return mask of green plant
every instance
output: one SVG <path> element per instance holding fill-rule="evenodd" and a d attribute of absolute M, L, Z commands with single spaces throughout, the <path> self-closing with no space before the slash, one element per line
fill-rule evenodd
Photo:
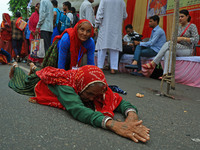
<path fill-rule="evenodd" d="M 27 17 L 31 17 L 30 16 L 34 10 L 34 8 L 35 7 L 31 6 L 31 10 L 27 10 L 27 6 L 30 0 L 11 0 L 7 3 L 9 4 L 9 9 L 12 13 L 12 18 L 14 18 L 16 12 L 19 11 L 21 14 L 23 18 L 24 19 L 29 18 Z"/>

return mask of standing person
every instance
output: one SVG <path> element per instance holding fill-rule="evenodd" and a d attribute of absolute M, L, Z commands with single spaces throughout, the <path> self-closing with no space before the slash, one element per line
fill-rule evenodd
<path fill-rule="evenodd" d="M 16 12 L 15 17 L 14 21 L 13 19 L 11 23 L 12 29 L 12 46 L 14 50 L 16 57 L 17 58 L 15 58 L 17 62 L 20 61 L 20 57 L 21 51 L 23 40 L 23 31 L 21 31 L 21 30 L 17 28 L 16 23 L 17 19 L 21 17 L 21 13 L 20 12 Z"/>
<path fill-rule="evenodd" d="M 80 7 L 80 13 L 79 11 L 80 15 L 80 19 L 86 19 L 90 21 L 93 26 L 95 24 L 95 20 L 94 11 L 92 7 L 92 2 L 93 4 L 94 0 L 84 0 Z"/>
<path fill-rule="evenodd" d="M 137 45 L 134 54 L 134 60 L 131 65 L 126 65 L 125 68 L 132 69 L 137 69 L 137 72 L 133 72 L 130 74 L 138 76 L 143 76 L 141 69 L 141 56 L 146 57 L 153 57 L 157 55 L 157 54 L 160 50 L 163 45 L 166 41 L 166 38 L 165 33 L 163 29 L 159 27 L 159 21 L 160 19 L 158 15 L 153 15 L 155 16 L 150 17 L 149 24 L 150 28 L 153 28 L 149 41 L 145 42 L 134 41 L 134 44 Z"/>
<path fill-rule="evenodd" d="M 195 24 L 190 23 L 191 17 L 189 14 L 188 10 L 182 10 L 180 11 L 179 12 L 179 19 L 180 25 L 178 31 L 177 41 L 176 50 L 176 56 L 191 56 L 193 51 L 193 48 L 194 44 L 197 44 L 199 40 L 199 37 L 197 28 Z M 169 55 L 170 41 L 164 44 L 159 52 L 153 60 L 152 62 L 148 63 L 143 65 L 144 68 L 149 69 L 154 69 L 156 65 L 157 63 L 158 65 L 164 55 L 164 69 L 163 76 L 166 76 L 167 71 L 168 67 L 168 63 Z M 169 71 L 170 74 L 171 72 L 171 65 L 169 65 L 170 66 Z M 172 60 L 172 56 L 171 54 L 170 60 Z"/>
<path fill-rule="evenodd" d="M 31 16 L 29 19 L 29 29 L 31 33 L 29 38 L 30 44 L 32 40 L 36 38 L 36 36 L 37 34 L 39 38 L 40 36 L 40 31 L 36 32 L 36 27 L 38 23 L 39 19 L 39 13 L 40 3 L 37 3 L 35 6 L 35 11 Z M 33 58 L 29 55 L 28 59 L 32 62 L 35 62 L 42 63 L 43 59 L 41 58 Z"/>
<path fill-rule="evenodd" d="M 45 53 L 47 51 L 51 44 L 51 36 L 53 32 L 53 6 L 50 0 L 41 0 L 40 4 L 39 15 L 39 21 L 36 28 L 36 33 L 39 33 L 39 29 L 40 29 L 40 33 L 41 39 L 45 39 L 44 40 Z"/>
<path fill-rule="evenodd" d="M 3 13 L 2 16 L 3 20 L 1 24 L 0 33 L 0 48 L 2 48 L 7 51 L 11 56 L 12 52 L 12 33 L 11 24 L 10 15 L 6 13 Z"/>
<path fill-rule="evenodd" d="M 55 36 L 60 35 L 60 33 L 58 29 L 58 25 L 61 12 L 59 9 L 58 7 L 57 9 L 58 5 L 58 1 L 57 0 L 53 0 L 51 1 L 54 7 L 53 11 L 54 11 L 53 28 L 54 26 L 53 31 L 53 33 L 51 39 L 51 45 L 53 41 L 53 40 Z"/>
<path fill-rule="evenodd" d="M 117 71 L 118 69 L 118 65 L 119 51 L 122 51 L 122 25 L 123 21 L 127 18 L 126 8 L 125 4 L 123 0 L 101 0 L 100 3 L 97 13 L 95 23 L 95 29 L 96 33 L 99 27 L 98 39 L 97 37 L 96 49 L 98 50 L 98 67 L 102 69 L 104 64 L 106 54 L 107 50 L 109 51 L 110 55 L 110 61 L 111 73 L 114 74 L 116 69 Z"/>
<path fill-rule="evenodd" d="M 72 26 L 73 22 L 73 14 L 71 12 L 71 3 L 68 1 L 64 2 L 63 3 L 63 10 L 66 14 L 68 18 L 69 16 L 70 22 L 70 26 Z"/>
<path fill-rule="evenodd" d="M 30 41 L 29 40 L 31 32 L 29 29 L 29 19 L 26 19 L 27 25 L 24 32 L 26 41 L 27 42 L 28 50 L 28 55 L 30 52 Z"/>
<path fill-rule="evenodd" d="M 71 7 L 71 12 L 73 15 L 73 22 L 72 27 L 74 27 L 79 20 L 80 20 L 77 14 L 76 15 L 76 11 L 75 7 Z"/>

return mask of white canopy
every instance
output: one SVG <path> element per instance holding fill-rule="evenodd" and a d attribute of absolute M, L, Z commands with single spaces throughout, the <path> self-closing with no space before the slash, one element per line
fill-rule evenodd
<path fill-rule="evenodd" d="M 63 2 L 67 1 L 71 2 L 73 8 L 74 6 L 76 9 L 76 11 L 80 11 L 79 10 L 81 3 L 85 0 L 57 0 L 58 2 L 58 8 L 62 10 L 63 4 Z M 39 0 L 29 0 L 32 1 L 31 5 L 35 6 L 36 4 L 37 3 L 41 1 Z M 93 6 L 97 6 L 100 2 L 100 0 L 94 0 L 94 2 L 92 4 Z"/>

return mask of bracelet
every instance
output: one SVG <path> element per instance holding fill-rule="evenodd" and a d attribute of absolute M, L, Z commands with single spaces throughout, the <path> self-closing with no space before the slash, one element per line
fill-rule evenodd
<path fill-rule="evenodd" d="M 129 112 L 131 111 L 136 113 L 136 110 L 133 108 L 128 108 L 125 112 L 125 116 L 127 117 Z"/>
<path fill-rule="evenodd" d="M 188 42 L 187 41 L 187 38 L 185 36 L 184 41 Z"/>
<path fill-rule="evenodd" d="M 102 128 L 107 129 L 106 126 L 106 124 L 108 120 L 112 120 L 112 118 L 107 116 L 106 115 L 102 121 Z"/>

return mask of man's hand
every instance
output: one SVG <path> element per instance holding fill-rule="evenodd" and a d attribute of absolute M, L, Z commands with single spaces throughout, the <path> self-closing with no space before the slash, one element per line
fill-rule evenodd
<path fill-rule="evenodd" d="M 150 141 L 149 129 L 142 125 L 142 121 L 140 120 L 139 122 L 138 120 L 132 121 L 119 122 L 114 120 L 108 120 L 106 124 L 106 127 L 117 134 L 123 137 L 129 138 L 135 142 L 140 142 L 138 141 L 147 142 L 149 139 Z"/>
<path fill-rule="evenodd" d="M 141 43 L 138 41 L 134 41 L 135 46 L 136 45 L 139 45 Z"/>

